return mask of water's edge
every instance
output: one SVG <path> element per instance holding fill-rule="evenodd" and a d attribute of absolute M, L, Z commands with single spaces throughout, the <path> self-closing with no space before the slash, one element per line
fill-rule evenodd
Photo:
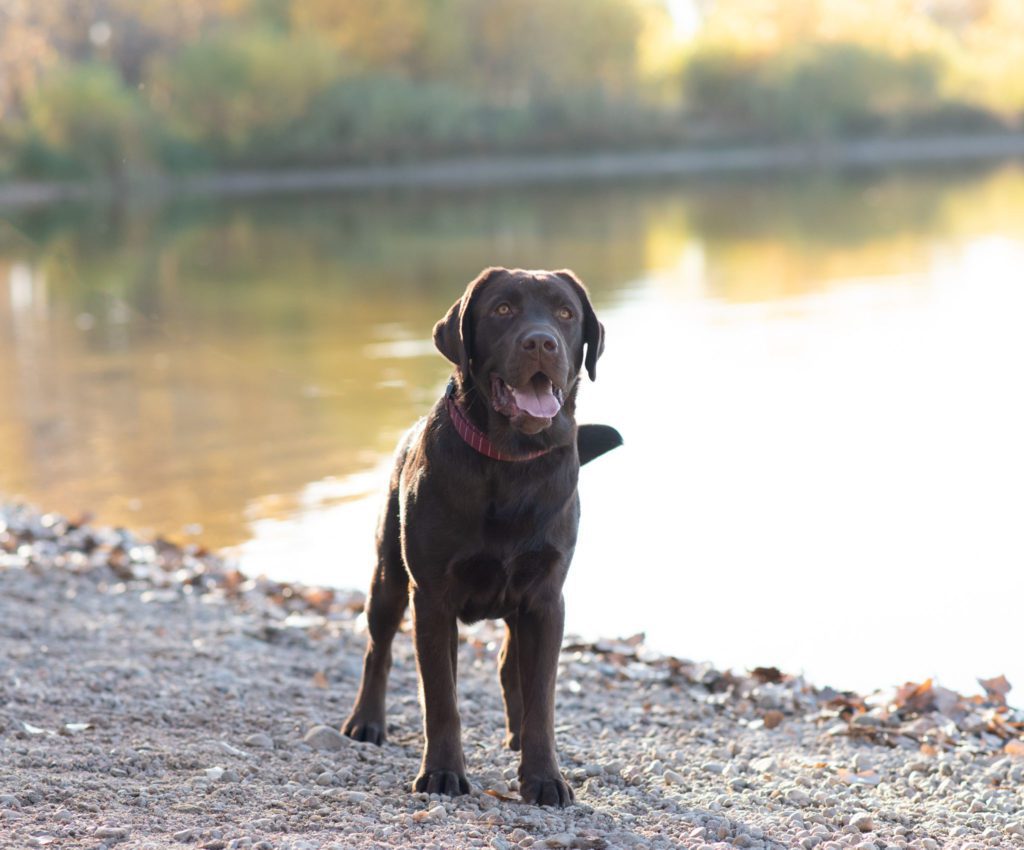
<path fill-rule="evenodd" d="M 891 139 L 879 138 L 826 143 L 544 156 L 468 158 L 430 162 L 315 169 L 234 172 L 139 178 L 116 182 L 14 181 L 0 185 L 0 207 L 36 206 L 65 201 L 136 196 L 243 196 L 274 193 L 299 193 L 396 188 L 464 188 L 515 183 L 606 180 L 633 177 L 687 176 L 736 172 L 782 172 L 808 169 L 855 168 L 993 160 L 1024 157 L 1024 133 Z"/>

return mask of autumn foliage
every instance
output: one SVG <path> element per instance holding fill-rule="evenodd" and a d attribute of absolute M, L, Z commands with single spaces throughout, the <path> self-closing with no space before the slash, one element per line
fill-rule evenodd
<path fill-rule="evenodd" d="M 454 156 L 832 139 L 868 135 L 989 131 L 1014 127 L 1024 105 L 1024 12 L 1016 0 L 811 0 L 692 0 L 267 0 L 7 0 L 0 15 L 0 175 L 97 176 L 114 180 L 152 172 L 210 168 L 322 166 Z"/>

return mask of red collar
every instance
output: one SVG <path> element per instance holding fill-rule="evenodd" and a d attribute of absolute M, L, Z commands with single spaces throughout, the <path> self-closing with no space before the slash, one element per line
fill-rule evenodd
<path fill-rule="evenodd" d="M 510 462 L 527 461 L 535 459 L 548 453 L 551 449 L 543 449 L 516 455 L 507 454 L 497 449 L 485 434 L 468 420 L 465 413 L 456 401 L 454 393 L 455 387 L 453 382 L 448 385 L 445 395 L 445 405 L 450 419 L 460 437 L 474 450 L 494 460 Z"/>

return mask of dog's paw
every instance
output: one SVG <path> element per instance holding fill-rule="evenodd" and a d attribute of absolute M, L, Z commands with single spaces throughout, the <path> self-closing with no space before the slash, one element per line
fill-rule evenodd
<path fill-rule="evenodd" d="M 386 739 L 386 727 L 384 721 L 364 720 L 354 715 L 346 720 L 342 728 L 342 733 L 356 741 L 382 745 Z"/>
<path fill-rule="evenodd" d="M 572 804 L 575 800 L 574 792 L 561 775 L 557 774 L 550 776 L 530 776 L 520 781 L 520 796 L 525 803 L 532 804 L 564 807 Z"/>
<path fill-rule="evenodd" d="M 505 738 L 505 746 L 512 751 L 519 751 L 521 747 L 520 742 L 520 737 L 519 733 L 507 732 Z"/>
<path fill-rule="evenodd" d="M 422 773 L 413 781 L 413 792 L 425 792 L 429 794 L 438 794 L 453 797 L 469 793 L 470 787 L 467 777 L 463 773 L 449 770 L 430 770 Z"/>

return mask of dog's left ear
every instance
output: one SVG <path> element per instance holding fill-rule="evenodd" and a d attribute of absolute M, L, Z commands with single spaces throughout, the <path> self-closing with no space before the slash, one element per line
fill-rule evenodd
<path fill-rule="evenodd" d="M 586 289 L 577 276 L 570 270 L 565 269 L 553 273 L 558 277 L 571 285 L 582 303 L 584 312 L 584 340 L 586 347 L 585 365 L 589 376 L 592 381 L 596 380 L 596 362 L 604 350 L 604 328 L 597 318 Z"/>
<path fill-rule="evenodd" d="M 470 315 L 472 301 L 490 281 L 507 270 L 499 267 L 488 267 L 468 284 L 462 296 L 449 309 L 444 317 L 435 324 L 433 331 L 433 340 L 436 347 L 445 357 L 458 367 L 464 377 L 468 377 L 473 348 L 473 330 Z"/>

